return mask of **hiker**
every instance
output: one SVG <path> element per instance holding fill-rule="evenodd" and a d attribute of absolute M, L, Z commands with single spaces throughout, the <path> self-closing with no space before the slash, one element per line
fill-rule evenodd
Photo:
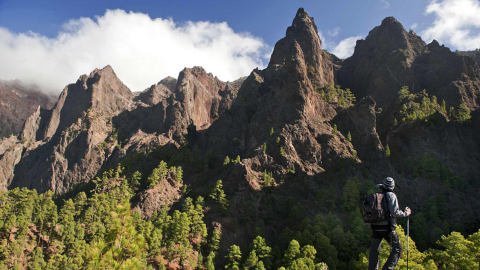
<path fill-rule="evenodd" d="M 385 264 L 382 269 L 394 269 L 398 262 L 402 252 L 402 247 L 398 236 L 395 230 L 396 228 L 396 218 L 399 217 L 403 218 L 408 216 L 411 214 L 411 210 L 407 206 L 404 212 L 400 210 L 397 198 L 393 191 L 395 184 L 394 178 L 388 177 L 383 180 L 383 184 L 376 185 L 381 188 L 383 193 L 387 208 L 386 220 L 371 224 L 372 232 L 372 238 L 369 259 L 369 270 L 378 270 L 378 257 L 381 250 L 381 245 L 382 239 L 385 239 L 391 247 L 391 252 Z"/>

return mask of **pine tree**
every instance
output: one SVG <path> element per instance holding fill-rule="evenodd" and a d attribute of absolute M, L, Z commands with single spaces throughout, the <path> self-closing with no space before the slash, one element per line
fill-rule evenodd
<path fill-rule="evenodd" d="M 440 108 L 441 112 L 444 112 L 442 113 L 447 114 L 446 105 L 446 104 L 445 100 L 442 100 Z"/>
<path fill-rule="evenodd" d="M 252 250 L 249 254 L 244 264 L 244 269 L 249 269 L 253 268 L 257 265 L 258 261 L 258 258 L 256 254 L 255 250 Z"/>
<path fill-rule="evenodd" d="M 388 158 L 389 157 L 390 157 L 391 154 L 390 149 L 388 145 L 388 143 L 385 150 L 385 153 Z"/>
<path fill-rule="evenodd" d="M 266 153 L 267 147 L 266 143 L 263 143 L 262 147 L 262 151 L 265 155 Z"/>
<path fill-rule="evenodd" d="M 360 185 L 359 181 L 357 177 L 352 178 L 354 179 L 348 180 L 343 189 L 343 207 L 345 211 L 350 211 L 355 209 L 360 201 Z"/>
<path fill-rule="evenodd" d="M 336 135 L 338 133 L 337 126 L 338 125 L 334 124 L 333 129 L 333 134 Z"/>
<path fill-rule="evenodd" d="M 408 86 L 403 86 L 399 92 L 398 93 L 398 97 L 400 101 L 404 99 L 405 98 L 410 96 L 410 93 L 408 89 Z"/>
<path fill-rule="evenodd" d="M 226 257 L 228 260 L 229 261 L 225 268 L 231 270 L 235 269 L 239 269 L 240 262 L 242 258 L 241 252 L 239 247 L 236 245 L 232 245 L 229 249 L 229 253 Z"/>
<path fill-rule="evenodd" d="M 351 142 L 352 140 L 351 134 L 352 133 L 348 132 L 347 137 L 347 141 Z"/>
<path fill-rule="evenodd" d="M 209 247 L 211 252 L 215 252 L 216 253 L 220 247 L 220 243 L 221 235 L 219 230 L 215 228 L 213 231 L 210 243 L 209 242 Z"/>
<path fill-rule="evenodd" d="M 44 259 L 44 257 L 42 249 L 38 247 L 36 247 L 34 251 L 31 263 L 31 269 L 34 270 L 40 270 L 45 269 L 46 263 Z"/>
<path fill-rule="evenodd" d="M 270 135 L 271 137 L 274 133 L 274 131 L 273 126 L 270 131 Z"/>
<path fill-rule="evenodd" d="M 138 171 L 136 171 L 129 179 L 129 183 L 131 187 L 138 187 L 140 185 L 140 181 L 142 177 L 142 174 Z"/>
<path fill-rule="evenodd" d="M 177 185 L 182 183 L 183 179 L 183 171 L 181 166 L 178 166 L 176 169 L 175 177 L 175 181 L 177 184 Z"/>
<path fill-rule="evenodd" d="M 449 115 L 448 115 L 451 120 L 452 120 L 456 117 L 455 110 L 452 106 L 449 108 Z"/>
<path fill-rule="evenodd" d="M 229 205 L 229 203 L 223 190 L 223 187 L 222 180 L 218 180 L 215 186 L 210 195 L 210 196 L 215 202 L 219 203 L 223 210 L 225 211 L 228 209 Z"/>
<path fill-rule="evenodd" d="M 256 266 L 255 270 L 266 270 L 266 269 L 263 262 L 261 261 L 259 261 Z"/>
<path fill-rule="evenodd" d="M 149 177 L 148 176 L 147 183 L 148 183 L 150 188 L 151 188 L 155 187 L 158 183 L 166 177 L 168 172 L 167 163 L 162 160 L 157 168 L 154 169 Z"/>
<path fill-rule="evenodd" d="M 241 160 L 240 156 L 238 154 L 237 157 L 233 162 L 235 163 L 239 163 Z"/>
<path fill-rule="evenodd" d="M 471 119 L 470 110 L 466 105 L 465 103 L 462 103 L 459 107 L 455 116 L 457 121 L 462 122 L 466 121 L 470 119 Z"/>
<path fill-rule="evenodd" d="M 226 156 L 223 163 L 224 166 L 228 165 L 230 162 L 230 158 L 227 156 Z"/>
<path fill-rule="evenodd" d="M 296 258 L 300 255 L 300 245 L 297 240 L 292 240 L 289 245 L 284 255 L 284 264 L 288 266 L 292 264 Z"/>
<path fill-rule="evenodd" d="M 215 257 L 215 253 L 212 251 L 211 251 L 208 256 L 207 258 L 206 265 L 205 263 L 206 270 L 215 270 L 214 261 Z"/>

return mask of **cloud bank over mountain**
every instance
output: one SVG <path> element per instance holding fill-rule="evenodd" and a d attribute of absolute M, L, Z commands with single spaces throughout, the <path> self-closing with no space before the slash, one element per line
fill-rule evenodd
<path fill-rule="evenodd" d="M 435 16 L 435 20 L 431 26 L 424 30 L 421 34 L 426 41 L 430 41 L 436 39 L 442 43 L 447 43 L 460 50 L 472 50 L 480 48 L 480 1 L 476 0 L 448 0 L 438 1 L 434 0 L 426 7 L 425 14 Z"/>
<path fill-rule="evenodd" d="M 179 71 L 186 67 L 201 66 L 224 81 L 233 80 L 247 75 L 256 67 L 264 67 L 269 61 L 264 57 L 272 50 L 263 40 L 248 33 L 239 33 L 230 28 L 226 22 L 216 23 L 201 21 L 178 24 L 171 19 L 150 18 L 148 14 L 129 12 L 122 10 L 107 10 L 105 14 L 94 19 L 88 18 L 73 19 L 65 24 L 62 31 L 55 37 L 51 38 L 35 33 L 14 33 L 0 26 L 0 78 L 5 80 L 16 79 L 29 83 L 35 83 L 48 92 L 60 92 L 64 86 L 75 81 L 79 75 L 109 64 L 126 85 L 134 91 L 140 91 L 167 76 L 177 77 Z"/>

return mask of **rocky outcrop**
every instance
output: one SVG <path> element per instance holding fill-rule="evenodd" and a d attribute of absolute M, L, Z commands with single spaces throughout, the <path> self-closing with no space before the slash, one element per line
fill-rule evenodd
<path fill-rule="evenodd" d="M 149 133 L 165 134 L 165 137 L 177 139 L 184 137 L 187 132 L 187 128 L 191 125 L 195 127 L 195 131 L 200 130 L 204 130 L 210 126 L 224 110 L 229 108 L 238 91 L 238 89 L 243 82 L 243 78 L 237 80 L 231 83 L 226 83 L 221 81 L 200 67 L 187 68 L 180 72 L 175 88 L 171 83 L 168 90 L 171 94 L 168 97 L 164 98 L 166 92 L 163 80 L 158 84 L 145 91 L 136 98 L 144 104 L 136 104 L 134 108 L 124 112 L 112 119 L 113 123 L 118 128 L 119 136 L 123 139 L 127 139 L 139 130 Z M 156 89 L 162 89 L 164 95 L 155 102 L 148 102 L 143 94 L 151 93 Z"/>
<path fill-rule="evenodd" d="M 155 105 L 169 97 L 175 89 L 177 82 L 176 78 L 171 77 L 167 77 L 155 85 L 153 85 L 139 94 L 133 99 L 136 101 L 140 101 L 148 105 Z"/>
<path fill-rule="evenodd" d="M 269 63 L 270 68 L 276 65 L 282 65 L 291 60 L 287 58 L 292 56 L 290 52 L 292 47 L 296 42 L 305 56 L 305 67 L 308 75 L 313 85 L 322 88 L 326 82 L 334 82 L 334 77 L 335 65 L 330 61 L 330 55 L 321 49 L 321 41 L 319 37 L 317 28 L 314 21 L 314 18 L 309 16 L 302 7 L 297 12 L 291 26 L 287 28 L 286 36 L 277 42 L 276 44 Z"/>
<path fill-rule="evenodd" d="M 66 87 L 60 96 L 58 101 L 51 111 L 43 111 L 39 109 L 26 121 L 22 133 L 23 139 L 20 143 L 22 148 L 21 157 L 3 169 L 9 172 L 4 174 L 0 180 L 3 185 L 10 188 L 23 186 L 36 189 L 40 192 L 52 190 L 58 193 L 64 193 L 76 184 L 87 181 L 94 177 L 115 146 L 113 136 L 113 128 L 109 122 L 110 118 L 129 107 L 131 102 L 132 94 L 128 88 L 117 78 L 111 67 L 108 66 L 100 70 L 95 70 L 89 75 L 82 75 L 77 82 Z M 2 157 L 2 161 L 6 159 L 7 153 Z"/>
<path fill-rule="evenodd" d="M 381 25 L 370 31 L 366 39 L 357 41 L 354 54 L 343 62 L 338 74 L 337 82 L 345 88 L 350 88 L 357 98 L 368 96 L 373 97 L 379 107 L 383 109 L 379 122 L 379 128 L 381 135 L 385 137 L 389 123 L 393 122 L 392 115 L 394 106 L 397 101 L 397 92 L 404 86 L 408 86 L 411 92 L 417 93 L 425 89 L 430 95 L 434 95 L 440 100 L 445 100 L 448 106 L 457 106 L 462 103 L 466 103 L 472 110 L 479 106 L 480 82 L 480 70 L 475 61 L 470 58 L 456 54 L 434 40 L 431 44 L 426 45 L 413 31 L 406 32 L 402 25 L 392 16 L 383 20 Z"/>
<path fill-rule="evenodd" d="M 478 49 L 477 49 L 473 51 L 456 51 L 456 52 L 458 55 L 467 56 L 475 60 L 480 67 L 480 50 Z"/>
<path fill-rule="evenodd" d="M 302 9 L 300 9 L 287 33 L 286 37 L 277 43 L 269 65 L 265 70 L 254 70 L 244 82 L 229 111 L 221 115 L 198 141 L 194 148 L 201 152 L 212 151 L 221 160 L 227 156 L 233 159 L 239 155 L 242 160 L 228 176 L 223 177 L 226 189 L 231 192 L 235 191 L 239 185 L 246 189 L 259 190 L 267 185 L 262 178 L 262 172 L 267 171 L 272 172 L 275 179 L 283 178 L 290 172 L 295 171 L 298 178 L 322 177 L 326 171 L 331 172 L 347 160 L 358 161 L 354 148 L 341 133 L 335 134 L 331 122 L 337 114 L 337 105 L 327 103 L 314 88 L 319 83 L 324 84 L 330 82 L 320 73 L 313 74 L 307 67 L 315 62 L 315 67 L 320 67 L 325 65 L 318 51 L 320 44 L 313 19 Z"/>
<path fill-rule="evenodd" d="M 50 110 L 39 108 L 25 121 L 21 136 L 2 141 L 0 148 L 6 149 L 0 158 L 2 164 L 0 182 L 3 188 L 27 187 L 36 189 L 40 192 L 51 190 L 59 194 L 64 193 L 77 184 L 87 182 L 93 178 L 102 170 L 132 151 L 149 149 L 178 140 L 186 134 L 188 126 L 194 126 L 194 131 L 205 129 L 230 105 L 244 79 L 229 83 L 224 83 L 200 67 L 182 70 L 178 80 L 168 77 L 138 95 L 133 94 L 118 78 L 110 65 L 102 69 L 96 69 L 89 75 L 82 75 L 76 83 L 66 86 L 54 107 Z"/>
<path fill-rule="evenodd" d="M 36 111 L 39 106 L 45 109 L 51 109 L 55 102 L 56 97 L 46 94 L 41 92 L 33 86 L 27 86 L 18 81 L 4 81 L 0 80 L 0 138 L 12 135 L 19 135 L 22 130 L 23 123 L 30 115 Z"/>
<path fill-rule="evenodd" d="M 423 54 L 426 49 L 426 44 L 412 31 L 408 33 L 404 30 L 403 26 L 393 17 L 388 17 L 382 21 L 382 24 L 371 30 L 365 40 L 358 40 L 355 49 L 354 54 L 343 62 L 342 66 L 338 73 L 338 83 L 343 87 L 351 89 L 358 98 L 369 96 L 373 97 L 379 107 L 383 108 L 395 100 L 398 92 L 402 86 L 406 85 L 411 87 L 412 91 L 421 91 L 413 87 L 414 76 L 412 68 L 412 65 L 417 56 Z"/>

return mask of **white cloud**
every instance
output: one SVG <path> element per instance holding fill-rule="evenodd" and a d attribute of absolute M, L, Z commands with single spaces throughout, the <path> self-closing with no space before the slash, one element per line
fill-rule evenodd
<path fill-rule="evenodd" d="M 432 26 L 424 30 L 421 34 L 424 39 L 430 42 L 431 40 L 435 39 L 442 43 L 447 43 L 460 50 L 472 50 L 480 47 L 480 35 L 478 31 L 480 30 L 480 1 L 476 0 L 447 0 L 439 1 L 433 0 L 426 8 L 425 15 L 433 14 L 435 16 L 435 20 Z"/>
<path fill-rule="evenodd" d="M 419 24 L 415 23 L 409 28 L 413 30 L 419 26 L 417 25 Z"/>
<path fill-rule="evenodd" d="M 362 38 L 361 36 L 353 36 L 355 37 L 350 37 L 343 40 L 331 50 L 331 53 L 342 59 L 348 58 L 349 57 L 353 54 L 356 43 L 356 41 Z"/>
<path fill-rule="evenodd" d="M 322 42 L 322 49 L 328 49 L 329 52 L 333 54 L 342 59 L 348 58 L 349 57 L 353 54 L 356 43 L 357 40 L 363 38 L 360 36 L 356 36 L 347 38 L 342 40 L 337 44 L 329 40 L 327 40 L 321 31 L 318 31 L 319 36 Z"/>
<path fill-rule="evenodd" d="M 322 45 L 321 43 L 322 49 L 327 49 L 329 47 L 326 39 L 322 32 L 323 31 L 318 31 L 319 37 L 321 41 Z"/>
<path fill-rule="evenodd" d="M 246 33 L 236 33 L 226 23 L 190 22 L 180 25 L 176 24 L 172 19 L 151 18 L 146 14 L 113 10 L 107 10 L 105 14 L 94 19 L 86 18 L 74 19 L 65 24 L 61 32 L 54 38 L 49 38 L 36 33 L 12 33 L 7 29 L 0 27 L 0 78 L 5 80 L 18 79 L 28 83 L 38 84 L 41 88 L 54 92 L 60 92 L 67 83 L 73 83 L 81 75 L 110 64 L 123 82 L 134 91 L 140 91 L 168 76 L 177 77 L 179 72 L 185 67 L 202 66 L 208 71 L 223 80 L 233 80 L 247 75 L 256 67 L 264 68 L 263 57 L 271 52 L 271 48 L 260 39 Z"/>
<path fill-rule="evenodd" d="M 390 2 L 389 4 L 388 0 L 380 0 L 383 5 L 383 8 L 386 9 L 390 7 Z"/>
<path fill-rule="evenodd" d="M 336 27 L 332 30 L 327 32 L 330 36 L 334 37 L 338 35 L 340 31 L 340 27 Z"/>

